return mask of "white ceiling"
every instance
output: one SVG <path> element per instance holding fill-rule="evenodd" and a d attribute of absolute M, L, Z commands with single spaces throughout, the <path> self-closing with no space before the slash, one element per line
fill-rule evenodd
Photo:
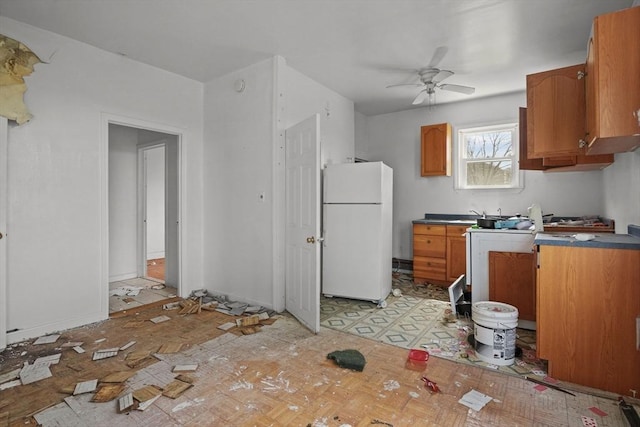
<path fill-rule="evenodd" d="M 456 72 L 445 83 L 473 86 L 477 90 L 473 96 L 438 90 L 437 103 L 452 102 L 524 90 L 526 74 L 583 62 L 592 21 L 596 15 L 632 6 L 633 0 L 90 0 L 0 0 L 0 15 L 60 34 L 199 81 L 204 82 L 276 55 L 284 57 L 290 66 L 355 102 L 356 110 L 368 116 L 413 108 L 411 102 L 420 89 L 415 87 L 385 88 L 391 84 L 417 82 L 417 74 L 411 71 L 426 67 L 439 45 L 449 49 L 438 67 Z"/>

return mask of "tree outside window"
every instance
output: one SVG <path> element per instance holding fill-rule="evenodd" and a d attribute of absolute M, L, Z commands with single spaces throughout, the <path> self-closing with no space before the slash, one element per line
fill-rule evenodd
<path fill-rule="evenodd" d="M 459 188 L 475 189 L 490 188 L 519 188 L 519 175 L 517 157 L 517 124 L 506 124 L 502 125 L 463 129 L 459 130 L 458 135 L 459 161 L 458 176 Z"/>

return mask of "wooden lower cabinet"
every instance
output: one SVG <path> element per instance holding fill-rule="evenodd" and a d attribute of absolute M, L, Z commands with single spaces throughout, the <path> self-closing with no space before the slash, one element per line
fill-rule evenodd
<path fill-rule="evenodd" d="M 447 225 L 446 262 L 447 280 L 452 283 L 461 275 L 466 273 L 466 238 L 465 233 L 468 226 L 457 226 Z"/>
<path fill-rule="evenodd" d="M 504 303 L 514 306 L 518 309 L 518 319 L 536 321 L 536 308 L 535 304 L 536 298 L 536 255 L 532 253 L 525 253 L 489 251 L 489 300 Z"/>
<path fill-rule="evenodd" d="M 437 225 L 427 224 L 413 224 L 413 274 L 415 283 L 430 283 L 442 286 L 448 286 L 462 274 L 466 273 L 466 241 L 463 234 L 468 226 Z"/>
<path fill-rule="evenodd" d="M 539 250 L 539 259 L 537 275 L 537 347 L 538 357 L 548 360 L 549 375 L 557 379 L 604 390 L 626 396 L 634 394 L 631 390 L 640 391 L 640 352 L 637 348 L 638 325 L 640 314 L 640 250 L 540 245 Z"/>

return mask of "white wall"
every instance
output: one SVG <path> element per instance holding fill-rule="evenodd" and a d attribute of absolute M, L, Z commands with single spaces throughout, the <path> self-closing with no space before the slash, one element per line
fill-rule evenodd
<path fill-rule="evenodd" d="M 34 116 L 33 121 L 18 127 L 11 125 L 9 130 L 8 223 L 7 296 L 9 340 L 11 342 L 107 318 L 108 245 L 107 141 L 103 117 L 110 114 L 180 129 L 183 136 L 183 196 L 185 215 L 182 219 L 183 247 L 183 282 L 193 289 L 202 285 L 201 236 L 202 84 L 190 80 L 0 16 L 1 33 L 24 43 L 47 63 L 36 65 L 34 73 L 26 79 L 28 90 L 24 100 Z"/>
<path fill-rule="evenodd" d="M 138 134 L 136 129 L 117 125 L 109 125 L 109 282 L 137 277 L 137 241 L 138 237 L 137 222 L 137 209 L 138 205 L 137 192 L 137 171 L 138 167 L 137 150 Z"/>
<path fill-rule="evenodd" d="M 285 102 L 284 129 L 291 127 L 316 113 L 320 114 L 321 164 L 323 169 L 327 164 L 353 162 L 355 149 L 354 144 L 355 133 L 354 126 L 354 106 L 353 102 L 323 86 L 289 66 L 283 66 Z"/>
<path fill-rule="evenodd" d="M 272 262 L 273 258 L 272 239 L 272 162 L 274 119 L 274 60 L 268 60 L 227 75 L 205 84 L 204 101 L 204 139 L 203 162 L 204 212 L 203 241 L 205 287 L 213 292 L 226 294 L 235 299 L 270 306 L 272 299 Z M 244 79 L 246 87 L 241 93 L 234 91 L 234 81 Z M 259 194 L 265 192 L 265 201 L 260 201 Z"/>
<path fill-rule="evenodd" d="M 147 235 L 146 260 L 153 259 L 164 258 L 165 254 L 165 148 L 163 146 L 145 150 L 146 162 L 147 210 L 147 217 L 146 221 Z"/>
<path fill-rule="evenodd" d="M 284 308 L 284 207 L 284 133 L 287 128 L 316 113 L 321 114 L 322 163 L 345 162 L 354 155 L 354 134 L 353 103 L 287 66 L 283 58 L 276 57 L 224 76 L 205 85 L 204 208 L 205 212 L 204 229 L 205 240 L 204 247 L 206 287 L 214 292 L 226 294 L 232 298 L 255 303 L 280 310 Z M 235 92 L 233 83 L 240 79 L 245 81 L 244 92 Z M 260 192 L 265 194 L 264 202 L 259 199 Z"/>
<path fill-rule="evenodd" d="M 616 154 L 614 164 L 603 170 L 605 207 L 604 215 L 615 220 L 616 229 L 616 233 L 627 234 L 629 224 L 640 225 L 640 149 L 637 149 L 633 152 Z"/>
<path fill-rule="evenodd" d="M 412 259 L 412 220 L 421 218 L 427 213 L 468 214 L 470 209 L 496 214 L 499 207 L 504 214 L 527 213 L 526 208 L 537 201 L 546 213 L 553 213 L 560 216 L 578 216 L 588 214 L 606 215 L 603 193 L 602 171 L 582 172 L 547 173 L 532 171 L 524 171 L 524 190 L 455 190 L 453 177 L 420 177 L 420 126 L 445 122 L 450 122 L 453 128 L 454 158 L 456 154 L 457 129 L 466 127 L 518 121 L 518 108 L 526 105 L 526 96 L 523 92 L 496 97 L 408 110 L 401 112 L 370 117 L 359 117 L 358 122 L 364 121 L 366 135 L 356 137 L 356 156 L 372 161 L 383 161 L 394 169 L 394 233 L 393 256 L 404 259 Z M 362 129 L 361 123 L 355 129 Z"/>

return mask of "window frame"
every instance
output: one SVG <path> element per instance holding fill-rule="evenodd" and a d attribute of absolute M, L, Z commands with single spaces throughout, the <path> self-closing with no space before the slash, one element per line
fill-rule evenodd
<path fill-rule="evenodd" d="M 523 178 L 519 166 L 519 124 L 516 122 L 505 122 L 501 123 L 488 125 L 458 127 L 456 134 L 456 145 L 457 153 L 456 157 L 457 169 L 455 174 L 456 180 L 455 188 L 462 190 L 498 190 L 523 189 Z M 507 160 L 511 161 L 512 169 L 511 184 L 491 185 L 467 185 L 467 164 L 479 161 L 479 159 L 474 160 L 466 158 L 466 154 L 465 135 L 473 133 L 489 133 L 499 131 L 507 131 L 511 133 L 512 151 L 511 156 L 505 157 L 490 157 L 486 159 Z"/>

